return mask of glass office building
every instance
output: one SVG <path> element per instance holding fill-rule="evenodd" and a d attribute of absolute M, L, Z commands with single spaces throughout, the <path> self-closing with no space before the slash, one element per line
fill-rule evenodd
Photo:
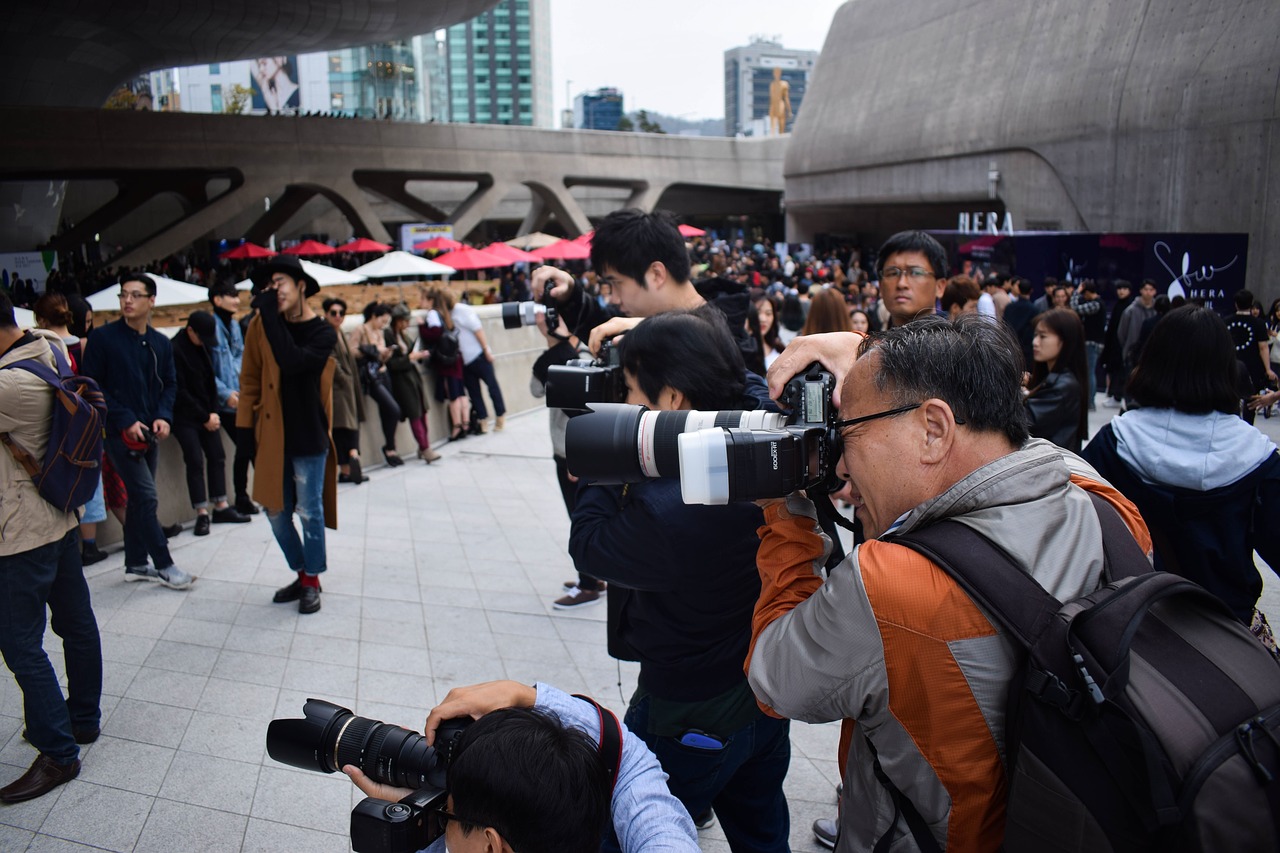
<path fill-rule="evenodd" d="M 549 0 L 502 0 L 493 9 L 467 22 L 450 27 L 446 31 L 444 64 L 448 91 L 449 121 L 548 127 L 552 126 L 550 86 Z"/>

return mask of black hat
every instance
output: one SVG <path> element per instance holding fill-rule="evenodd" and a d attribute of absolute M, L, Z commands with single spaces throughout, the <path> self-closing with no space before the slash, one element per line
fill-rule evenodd
<path fill-rule="evenodd" d="M 187 326 L 194 331 L 204 344 L 208 347 L 216 346 L 217 341 L 216 324 L 216 319 L 210 312 L 199 310 L 191 313 L 187 319 Z"/>
<path fill-rule="evenodd" d="M 268 285 L 273 274 L 279 272 L 290 276 L 296 281 L 304 283 L 305 289 L 305 296 L 309 298 L 319 292 L 319 283 L 304 270 L 299 259 L 290 255 L 278 255 L 265 261 L 256 267 L 250 276 L 253 283 L 253 293 L 258 294 Z"/>

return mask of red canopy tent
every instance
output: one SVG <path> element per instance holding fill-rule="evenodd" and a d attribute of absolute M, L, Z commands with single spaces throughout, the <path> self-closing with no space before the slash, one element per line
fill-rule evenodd
<path fill-rule="evenodd" d="M 464 247 L 440 256 L 435 261 L 458 270 L 467 270 L 490 269 L 511 266 L 515 261 L 505 259 L 478 249 Z"/>
<path fill-rule="evenodd" d="M 266 248 L 250 242 L 246 242 L 236 247 L 223 253 L 219 257 L 223 259 L 250 259 L 270 257 L 275 255 L 276 253 Z"/>
<path fill-rule="evenodd" d="M 560 242 L 535 250 L 531 253 L 541 260 L 584 260 L 590 258 L 590 246 L 570 240 L 561 240 Z"/>
<path fill-rule="evenodd" d="M 681 235 L 685 237 L 694 237 L 703 236 L 706 234 L 705 230 L 696 228 L 696 227 L 684 224 L 680 224 L 677 229 Z"/>
<path fill-rule="evenodd" d="M 579 245 L 591 246 L 590 245 L 594 235 L 594 231 L 589 231 L 574 239 L 572 242 Z"/>
<path fill-rule="evenodd" d="M 463 243 L 444 236 L 438 236 L 414 244 L 414 251 L 450 251 L 459 249 L 464 247 Z"/>
<path fill-rule="evenodd" d="M 392 246 L 381 243 L 368 238 L 360 237 L 338 247 L 336 251 L 342 252 L 361 253 L 383 253 L 391 250 Z"/>
<path fill-rule="evenodd" d="M 496 242 L 484 247 L 481 251 L 502 258 L 509 260 L 514 263 L 523 262 L 537 262 L 541 260 L 538 256 L 501 242 Z"/>
<path fill-rule="evenodd" d="M 282 253 L 298 256 L 308 256 L 334 254 L 338 251 L 329 245 L 310 239 L 284 249 Z"/>

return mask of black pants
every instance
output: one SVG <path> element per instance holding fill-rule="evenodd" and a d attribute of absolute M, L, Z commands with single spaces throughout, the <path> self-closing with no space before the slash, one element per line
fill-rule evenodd
<path fill-rule="evenodd" d="M 222 442 L 221 430 L 207 430 L 203 426 L 186 423 L 174 423 L 172 431 L 181 448 L 184 460 L 189 495 L 193 508 L 200 509 L 208 506 L 211 497 L 216 501 L 226 500 L 225 451 Z M 208 471 L 208 490 L 206 490 L 205 469 Z"/>
<path fill-rule="evenodd" d="M 487 386 L 494 408 L 494 414 L 499 417 L 504 416 L 506 411 L 501 390 L 496 379 L 493 366 L 483 355 L 464 365 L 464 383 L 471 400 L 473 409 L 479 419 L 484 420 L 488 415 L 481 393 L 481 380 Z"/>
<path fill-rule="evenodd" d="M 235 410 L 227 410 L 220 414 L 222 422 L 234 447 L 232 474 L 232 485 L 237 502 L 249 501 L 248 486 L 248 470 L 253 461 L 255 450 L 254 431 L 250 428 L 239 428 L 235 426 L 236 414 Z"/>
<path fill-rule="evenodd" d="M 553 455 L 556 467 L 557 478 L 564 503 L 570 518 L 576 505 L 577 483 L 569 479 L 566 458 L 557 455 Z M 600 585 L 599 579 L 579 571 L 578 576 L 578 587 L 585 591 L 599 590 Z"/>
<path fill-rule="evenodd" d="M 397 428 L 401 418 L 400 408 L 394 398 L 385 374 L 380 374 L 379 381 L 365 382 L 365 391 L 378 407 L 380 420 L 384 438 L 384 449 L 394 451 L 396 444 L 395 437 Z"/>
<path fill-rule="evenodd" d="M 337 455 L 337 465 L 348 465 L 353 451 L 359 451 L 359 430 L 334 427 L 331 431 Z"/>

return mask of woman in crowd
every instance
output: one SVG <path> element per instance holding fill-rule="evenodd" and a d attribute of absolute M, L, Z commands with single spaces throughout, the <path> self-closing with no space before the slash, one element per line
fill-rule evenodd
<path fill-rule="evenodd" d="M 851 331 L 850 318 L 843 294 L 839 290 L 832 288 L 820 289 L 812 298 L 808 316 L 800 333 L 801 336 L 833 332 Z"/>
<path fill-rule="evenodd" d="M 59 336 L 66 346 L 72 370 L 77 372 L 82 350 L 82 338 L 72 333 L 69 328 L 74 318 L 65 296 L 58 293 L 45 293 L 34 303 L 33 310 L 37 327 L 50 331 Z"/>
<path fill-rule="evenodd" d="M 1274 570 L 1280 566 L 1280 461 L 1273 442 L 1238 417 L 1239 398 L 1235 383 L 1237 364 L 1232 338 L 1223 320 L 1209 308 L 1189 303 L 1171 312 L 1156 326 L 1130 378 L 1127 392 L 1141 407 L 1122 414 L 1103 427 L 1081 455 L 1137 506 L 1154 539 L 1154 567 L 1190 578 L 1222 599 L 1242 623 L 1254 625 L 1255 634 L 1263 634 L 1265 621 L 1254 609 L 1263 587 L 1254 559 L 1254 551 Z"/>
<path fill-rule="evenodd" d="M 336 364 L 332 386 L 332 434 L 339 466 L 339 482 L 358 484 L 364 481 L 359 453 L 359 436 L 360 424 L 364 419 L 363 397 L 360 386 L 360 369 L 342 329 L 348 307 L 346 302 L 339 298 L 326 298 L 322 305 L 326 320 L 334 327 L 337 337 L 333 355 Z"/>
<path fill-rule="evenodd" d="M 392 310 L 390 327 L 385 330 L 385 341 L 391 353 L 386 365 L 395 399 L 400 409 L 401 419 L 407 419 L 418 447 L 417 457 L 429 464 L 442 458 L 431 448 L 428 430 L 428 405 L 423 390 L 418 364 L 429 357 L 429 351 L 415 346 L 415 341 L 410 341 L 406 333 L 411 319 L 411 312 L 407 305 L 400 303 Z"/>
<path fill-rule="evenodd" d="M 450 292 L 438 286 L 420 291 L 421 306 L 428 311 L 426 318 L 419 328 L 420 339 L 431 354 L 430 362 L 437 375 L 436 399 L 441 402 L 447 400 L 452 431 L 450 440 L 458 440 L 466 437 L 470 421 L 470 402 L 463 380 L 463 363 L 457 345 L 457 338 L 452 318 L 453 298 Z M 454 342 L 446 346 L 441 343 L 452 332 Z"/>
<path fill-rule="evenodd" d="M 1078 315 L 1069 309 L 1055 308 L 1038 316 L 1034 321 L 1033 366 L 1027 385 L 1025 403 L 1031 436 L 1047 439 L 1060 446 L 1078 453 L 1087 434 L 1087 356 L 1085 351 L 1083 326 Z"/>
<path fill-rule="evenodd" d="M 786 346 L 780 339 L 779 319 L 782 309 L 782 302 L 778 297 L 766 294 L 756 302 L 756 314 L 759 324 L 764 366 L 766 371 Z"/>
<path fill-rule="evenodd" d="M 855 309 L 849 313 L 852 331 L 856 332 L 865 336 L 870 333 L 871 329 L 870 315 L 865 311 L 861 309 Z"/>
<path fill-rule="evenodd" d="M 383 453 L 386 463 L 392 467 L 405 464 L 396 452 L 395 434 L 402 415 L 392 393 L 386 365 L 392 354 L 391 350 L 386 344 L 384 333 L 389 323 L 391 311 L 390 306 L 374 301 L 364 307 L 365 322 L 348 336 L 348 344 L 356 355 L 364 391 L 377 404 L 384 438 Z"/>

